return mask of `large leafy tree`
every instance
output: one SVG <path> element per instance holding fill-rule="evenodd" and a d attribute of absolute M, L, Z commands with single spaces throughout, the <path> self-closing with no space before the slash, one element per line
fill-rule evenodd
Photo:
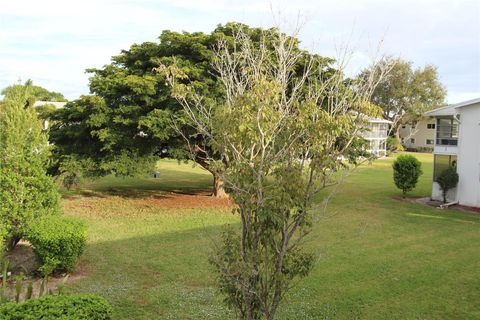
<path fill-rule="evenodd" d="M 59 212 L 59 195 L 51 176 L 47 175 L 46 170 L 50 149 L 46 132 L 42 130 L 42 122 L 38 119 L 36 110 L 29 104 L 35 91 L 31 92 L 29 82 L 25 85 L 15 86 L 8 90 L 2 103 L 2 111 L 0 115 L 0 216 L 1 222 L 6 231 L 6 240 L 8 249 L 14 247 L 19 240 L 23 238 L 30 224 L 34 219 L 43 215 L 55 214 Z"/>
<path fill-rule="evenodd" d="M 429 110 L 442 106 L 445 102 L 446 92 L 445 88 L 440 81 L 436 67 L 432 65 L 427 65 L 423 67 L 414 69 L 412 62 L 405 61 L 399 58 L 388 58 L 383 63 L 392 65 L 391 72 L 380 82 L 372 94 L 371 101 L 383 109 L 383 117 L 387 120 L 392 121 L 392 125 L 391 132 L 398 136 L 401 125 L 407 123 L 415 123 L 421 118 L 423 113 Z M 363 75 L 369 75 L 371 70 L 365 70 Z"/>
<path fill-rule="evenodd" d="M 148 42 L 132 45 L 131 48 L 112 58 L 112 63 L 99 69 L 88 69 L 93 75 L 90 80 L 91 96 L 84 96 L 68 105 L 54 115 L 55 124 L 51 130 L 51 138 L 55 145 L 59 158 L 76 158 L 90 174 L 101 175 L 113 173 L 123 175 L 132 175 L 152 167 L 158 157 L 167 156 L 179 159 L 191 159 L 214 175 L 214 196 L 225 196 L 222 181 L 211 166 L 210 156 L 214 153 L 214 158 L 222 159 L 221 152 L 212 150 L 204 136 L 192 129 L 192 124 L 178 102 L 171 95 L 171 88 L 167 85 L 165 75 L 154 70 L 159 66 L 176 64 L 188 78 L 189 84 L 202 94 L 203 100 L 220 105 L 225 96 L 224 89 L 217 77 L 217 71 L 212 67 L 216 45 L 219 39 L 225 39 L 226 43 L 233 46 L 232 35 L 240 27 L 251 36 L 256 46 L 262 41 L 272 41 L 272 39 L 261 38 L 262 30 L 235 23 L 229 23 L 223 26 L 218 26 L 211 34 L 163 31 L 159 38 L 159 42 Z M 305 59 L 295 62 L 298 73 L 302 70 Z M 327 65 L 329 59 L 318 59 Z M 298 40 L 293 48 L 298 51 Z M 177 130 L 180 125 L 183 130 Z"/>

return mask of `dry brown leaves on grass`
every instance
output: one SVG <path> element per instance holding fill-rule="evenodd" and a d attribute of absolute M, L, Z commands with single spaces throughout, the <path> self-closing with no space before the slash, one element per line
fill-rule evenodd
<path fill-rule="evenodd" d="M 224 208 L 233 207 L 234 205 L 233 200 L 226 198 L 217 198 L 213 197 L 209 194 L 205 193 L 189 194 L 169 193 L 164 195 L 151 197 L 142 199 L 145 205 L 151 205 L 164 208 Z"/>
<path fill-rule="evenodd" d="M 207 193 L 188 194 L 174 193 L 170 192 L 142 197 L 127 197 L 114 195 L 94 196 L 80 196 L 67 198 L 62 201 L 62 205 L 65 212 L 96 217 L 103 217 L 115 215 L 130 216 L 136 216 L 155 212 L 159 209 L 165 209 L 168 211 L 171 209 L 217 209 L 222 210 L 234 208 L 233 200 L 221 198 L 215 198 Z"/>

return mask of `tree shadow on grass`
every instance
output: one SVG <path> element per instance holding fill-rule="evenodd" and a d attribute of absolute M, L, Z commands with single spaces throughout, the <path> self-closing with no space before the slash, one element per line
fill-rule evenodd
<path fill-rule="evenodd" d="M 82 259 L 83 264 L 88 264 L 89 276 L 68 285 L 69 289 L 76 292 L 100 294 L 110 301 L 114 309 L 114 319 L 234 319 L 233 315 L 222 302 L 223 297 L 216 291 L 214 270 L 208 262 L 208 257 L 223 227 L 219 226 L 197 227 L 192 229 L 132 237 L 126 234 L 124 239 L 91 243 Z"/>
<path fill-rule="evenodd" d="M 169 193 L 192 195 L 211 195 L 212 178 L 203 174 L 191 172 L 192 173 L 184 174 L 177 176 L 170 172 L 158 178 L 146 177 L 119 177 L 109 176 L 87 181 L 78 187 L 68 191 L 62 189 L 62 194 L 64 198 L 86 197 L 97 197 L 118 196 L 124 198 L 133 198 L 160 197 L 164 194 Z"/>

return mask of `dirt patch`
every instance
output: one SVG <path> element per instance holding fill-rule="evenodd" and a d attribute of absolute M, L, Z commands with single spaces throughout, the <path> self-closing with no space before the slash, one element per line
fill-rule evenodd
<path fill-rule="evenodd" d="M 12 273 L 12 275 L 24 274 L 29 275 L 33 273 L 38 267 L 35 255 L 31 246 L 28 242 L 24 241 L 20 241 L 15 247 L 15 248 L 6 254 L 6 258 L 8 259 L 9 263 L 9 269 Z"/>
<path fill-rule="evenodd" d="M 20 300 L 24 301 L 24 296 L 30 283 L 32 284 L 33 292 L 33 297 L 38 297 L 43 280 L 35 272 L 39 266 L 32 248 L 28 242 L 24 241 L 20 241 L 15 248 L 5 255 L 9 262 L 9 270 L 11 274 L 8 278 L 8 282 L 7 295 L 13 298 L 15 295 L 15 280 L 21 275 L 23 279 Z M 62 273 L 55 274 L 49 277 L 45 287 L 51 292 L 57 292 L 62 285 L 66 285 L 79 280 L 88 276 L 90 272 L 87 264 L 82 259 L 78 264 L 74 272 L 70 274 Z"/>

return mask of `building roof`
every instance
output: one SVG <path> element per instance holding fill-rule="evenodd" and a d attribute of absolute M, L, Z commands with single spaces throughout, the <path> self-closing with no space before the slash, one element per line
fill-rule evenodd
<path fill-rule="evenodd" d="M 36 107 L 46 105 L 52 105 L 56 107 L 57 108 L 61 108 L 65 106 L 66 104 L 66 102 L 62 102 L 44 101 L 35 101 L 34 106 Z"/>
<path fill-rule="evenodd" d="M 384 123 L 391 124 L 392 122 L 388 120 L 377 118 L 370 118 L 367 120 L 371 123 Z"/>
<path fill-rule="evenodd" d="M 453 116 L 455 113 L 455 109 L 453 105 L 448 105 L 450 106 L 446 106 L 432 110 L 429 111 L 424 113 L 424 116 L 432 117 L 441 116 Z"/>
<path fill-rule="evenodd" d="M 453 105 L 455 109 L 456 108 L 459 108 L 469 106 L 475 104 L 480 103 L 480 98 L 475 98 L 477 99 L 474 99 L 466 101 Z"/>
<path fill-rule="evenodd" d="M 459 108 L 469 106 L 475 104 L 480 103 L 480 98 L 470 100 L 451 105 L 446 106 L 429 111 L 424 113 L 424 116 L 432 117 L 443 116 L 452 116 L 456 113 L 456 109 Z"/>

